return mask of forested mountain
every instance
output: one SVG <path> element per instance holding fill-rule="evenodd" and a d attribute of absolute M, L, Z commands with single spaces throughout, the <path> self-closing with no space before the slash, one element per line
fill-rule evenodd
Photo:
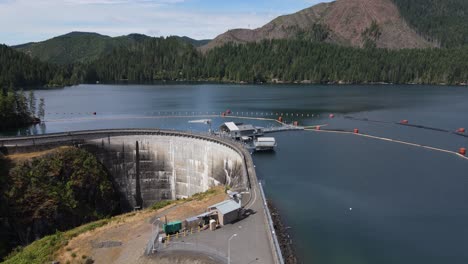
<path fill-rule="evenodd" d="M 113 38 L 95 33 L 79 32 L 71 32 L 71 33 L 53 38 L 42 42 L 34 43 L 30 43 L 13 47 L 42 61 L 60 64 L 67 64 L 91 61 L 96 59 L 107 52 L 111 52 L 114 48 L 132 45 L 148 38 L 147 36 L 136 34 Z"/>
<path fill-rule="evenodd" d="M 42 42 L 15 47 L 30 55 L 23 54 L 5 46 L 0 46 L 0 87 L 56 86 L 83 83 L 127 81 L 134 82 L 148 82 L 160 80 L 187 81 L 255 82 L 356 83 L 388 82 L 393 83 L 459 84 L 468 82 L 468 46 L 464 45 L 468 35 L 462 32 L 468 31 L 465 12 L 467 4 L 460 0 L 420 0 L 364 0 L 338 0 L 334 2 L 321 4 L 292 15 L 279 17 L 258 30 L 234 30 L 222 35 L 201 48 L 197 48 L 208 40 L 197 41 L 186 37 L 155 38 L 137 34 L 113 38 L 93 33 L 75 32 Z M 399 13 L 415 26 L 419 31 L 412 30 Z M 435 26 L 430 17 L 440 18 Z M 420 49 L 397 49 L 403 47 L 420 47 Z M 45 63 L 30 56 L 39 58 L 52 63 Z M 440 45 L 446 48 L 427 48 Z M 377 49 L 383 46 L 390 49 Z"/>
<path fill-rule="evenodd" d="M 205 54 L 198 53 L 193 47 L 175 38 L 159 38 L 147 41 L 129 49 L 119 49 L 114 51 L 111 56 L 105 56 L 90 65 L 86 80 L 90 82 L 100 81 L 108 82 L 126 80 L 133 82 L 144 82 L 158 80 L 166 80 L 242 82 L 272 82 L 277 81 L 315 83 L 370 83 L 379 82 L 398 83 L 453 84 L 466 83 L 468 79 L 468 47 L 455 49 L 414 49 L 394 50 L 370 48 L 361 49 L 295 39 L 289 40 L 266 40 L 259 43 L 237 44 L 228 44 L 210 51 Z"/>
<path fill-rule="evenodd" d="M 61 86 L 79 82 L 77 80 L 78 73 L 74 72 L 71 67 L 62 67 L 52 64 L 42 62 L 29 56 L 4 45 L 0 45 L 0 88 L 15 87 L 13 88 L 40 86 Z"/>
<path fill-rule="evenodd" d="M 147 82 L 163 80 L 182 81 L 260 82 L 276 82 L 335 83 L 368 83 L 381 82 L 396 83 L 455 84 L 466 83 L 468 79 L 468 47 L 448 49 L 404 49 L 400 50 L 378 49 L 371 45 L 364 48 L 345 47 L 331 44 L 311 41 L 306 38 L 294 39 L 272 40 L 243 44 L 227 44 L 201 54 L 194 46 L 176 36 L 167 38 L 150 38 L 130 46 L 119 47 L 91 62 L 64 66 L 43 63 L 4 46 L 0 48 L 0 69 L 1 75 L 0 84 L 4 87 L 22 87 L 30 85 L 47 85 L 52 86 L 84 83 L 127 81 L 132 82 Z M 373 35 L 371 26 L 369 35 Z"/>
<path fill-rule="evenodd" d="M 418 33 L 429 40 L 439 42 L 444 47 L 456 47 L 468 44 L 468 0 L 393 0 L 399 8 L 401 14 Z"/>
<path fill-rule="evenodd" d="M 438 43 L 428 41 L 416 33 L 401 16 L 399 10 L 392 0 L 338 0 L 328 3 L 324 3 L 305 9 L 294 14 L 279 17 L 262 27 L 254 30 L 244 29 L 234 29 L 220 35 L 208 44 L 202 47 L 203 51 L 218 47 L 230 42 L 241 43 L 257 42 L 267 39 L 292 39 L 305 34 L 313 36 L 312 40 L 319 42 L 326 42 L 345 46 L 362 47 L 371 40 L 376 47 L 393 49 L 410 48 L 420 48 L 435 47 Z M 375 33 L 371 38 L 367 33 L 374 24 Z"/>
<path fill-rule="evenodd" d="M 129 47 L 133 46 L 151 38 L 151 37 L 140 34 L 132 34 L 125 36 L 115 37 L 111 37 L 95 33 L 81 32 L 73 32 L 44 41 L 35 43 L 29 43 L 12 47 L 40 60 L 46 62 L 61 64 L 83 63 L 93 61 L 104 55 L 107 55 L 115 49 Z M 186 37 L 179 37 L 180 39 L 197 47 L 205 44 L 210 40 L 196 40 Z"/>
<path fill-rule="evenodd" d="M 192 45 L 195 47 L 200 47 L 207 44 L 211 41 L 211 39 L 207 39 L 199 40 L 193 39 L 186 36 L 181 37 L 175 36 L 173 37 L 179 38 L 179 39 Z"/>
<path fill-rule="evenodd" d="M 166 38 L 153 38 L 137 44 L 131 47 L 121 47 L 114 50 L 107 56 L 103 56 L 86 66 L 87 73 L 85 79 L 87 82 L 104 81 L 116 81 L 127 80 L 139 82 L 155 80 L 176 79 L 184 77 L 184 73 L 190 73 L 191 77 L 198 74 L 191 71 L 198 71 L 195 66 L 197 65 L 201 57 L 193 46 L 177 37 L 170 37 Z"/>

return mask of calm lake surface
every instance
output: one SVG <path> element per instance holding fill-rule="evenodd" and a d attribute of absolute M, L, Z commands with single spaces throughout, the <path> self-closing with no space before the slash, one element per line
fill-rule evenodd
<path fill-rule="evenodd" d="M 468 263 L 468 161 L 454 155 L 388 142 L 354 136 L 303 131 L 276 133 L 278 148 L 275 153 L 254 153 L 258 176 L 264 184 L 268 198 L 273 200 L 288 225 L 302 263 L 363 264 Z M 188 120 L 201 119 L 181 116 L 218 113 L 227 110 L 259 117 L 279 113 L 288 114 L 287 121 L 299 121 L 301 125 L 329 124 L 326 128 L 349 130 L 357 128 L 363 133 L 418 143 L 455 151 L 462 147 L 468 147 L 468 138 L 440 131 L 397 125 L 400 120 L 407 119 L 410 123 L 454 131 L 461 127 L 468 128 L 468 87 L 399 86 L 346 86 L 244 85 L 169 85 L 149 86 L 127 85 L 83 85 L 64 89 L 36 91 L 36 95 L 46 99 L 47 124 L 22 131 L 12 131 L 8 134 L 49 133 L 67 131 L 106 128 L 165 128 L 205 132 L 209 127 L 201 124 L 189 124 Z M 241 120 L 243 122 L 266 126 L 276 125 L 268 121 Z M 213 128 L 230 119 L 215 118 Z M 373 120 L 381 122 L 359 121 L 348 117 Z M 177 118 L 161 118 L 166 115 L 177 115 Z M 330 113 L 336 114 L 332 120 L 328 117 Z"/>

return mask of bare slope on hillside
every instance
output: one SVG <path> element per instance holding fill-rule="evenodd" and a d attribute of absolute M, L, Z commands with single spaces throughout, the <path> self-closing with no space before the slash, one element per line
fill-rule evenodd
<path fill-rule="evenodd" d="M 413 30 L 408 25 L 401 16 L 397 8 L 391 0 L 338 0 L 334 2 L 319 4 L 290 15 L 280 16 L 264 26 L 260 28 L 252 30 L 246 29 L 234 29 L 220 35 L 206 45 L 200 48 L 203 52 L 215 47 L 223 45 L 230 42 L 241 43 L 255 42 L 267 39 L 285 39 L 295 37 L 299 32 L 311 29 L 314 24 L 319 24 L 323 25 L 329 29 L 329 36 L 325 41 L 331 43 L 343 45 L 361 47 L 363 44 L 362 32 L 369 28 L 373 20 L 376 21 L 382 34 L 377 42 L 377 47 L 384 48 L 398 49 L 405 48 L 422 48 L 434 46 L 434 44 L 428 42 L 421 37 Z"/>

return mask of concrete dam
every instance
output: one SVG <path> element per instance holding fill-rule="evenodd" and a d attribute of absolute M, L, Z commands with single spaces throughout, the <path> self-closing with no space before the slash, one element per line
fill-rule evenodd
<path fill-rule="evenodd" d="M 171 200 L 189 197 L 196 193 L 203 192 L 214 186 L 225 185 L 235 189 L 243 189 L 248 185 L 242 158 L 236 151 L 224 145 L 196 138 L 190 138 L 175 136 L 154 135 L 134 136 L 120 136 L 103 139 L 95 139 L 87 141 L 81 146 L 96 155 L 113 176 L 121 194 L 125 196 L 121 202 L 128 202 L 127 207 L 148 207 L 160 200 Z"/>
<path fill-rule="evenodd" d="M 120 195 L 122 210 L 128 211 L 138 207 L 144 208 L 162 200 L 171 200 L 189 197 L 196 193 L 203 192 L 215 186 L 224 185 L 236 190 L 244 190 L 248 187 L 249 181 L 243 155 L 232 143 L 225 142 L 208 136 L 195 136 L 180 132 L 171 132 L 140 130 L 130 130 L 126 132 L 121 131 L 97 131 L 66 133 L 34 137 L 26 137 L 11 139 L 2 139 L 0 145 L 10 153 L 24 152 L 41 150 L 60 145 L 74 145 L 93 153 L 106 168 L 112 176 L 116 187 Z"/>
<path fill-rule="evenodd" d="M 214 240 L 206 245 L 223 252 L 227 247 L 228 236 L 235 232 L 245 240 L 237 245 L 237 251 L 242 252 L 233 263 L 247 263 L 253 259 L 260 263 L 284 263 L 274 227 L 262 188 L 257 179 L 252 157 L 242 144 L 231 140 L 209 135 L 201 135 L 184 132 L 152 129 L 109 129 L 105 130 L 82 131 L 22 137 L 0 137 L 0 151 L 6 154 L 40 151 L 62 146 L 77 146 L 93 153 L 113 177 L 114 185 L 119 192 L 122 210 L 130 210 L 148 207 L 161 200 L 170 200 L 189 197 L 196 193 L 205 191 L 212 187 L 222 185 L 229 186 L 233 190 L 243 193 L 243 207 L 253 213 L 239 224 L 224 228 L 226 232 L 217 232 Z"/>

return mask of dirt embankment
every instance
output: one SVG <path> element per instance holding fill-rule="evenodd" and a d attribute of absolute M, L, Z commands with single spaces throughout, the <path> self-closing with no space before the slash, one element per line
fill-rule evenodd
<path fill-rule="evenodd" d="M 12 154 L 7 156 L 9 160 L 10 160 L 15 163 L 19 163 L 22 162 L 47 155 L 66 150 L 72 148 L 68 146 L 61 146 L 61 147 L 40 151 L 24 153 Z"/>

